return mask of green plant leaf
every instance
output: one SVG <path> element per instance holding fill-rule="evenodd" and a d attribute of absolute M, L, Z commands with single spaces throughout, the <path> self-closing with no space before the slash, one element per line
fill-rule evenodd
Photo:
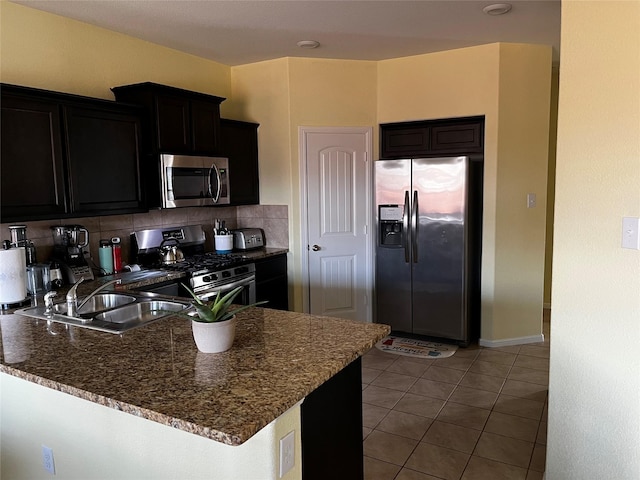
<path fill-rule="evenodd" d="M 184 287 L 199 305 L 205 305 L 198 297 L 188 286 L 183 283 L 181 283 L 182 287 Z"/>
<path fill-rule="evenodd" d="M 215 313 L 206 305 L 200 305 L 193 303 L 192 305 L 196 310 L 200 318 L 207 322 L 213 322 L 217 321 Z"/>
<path fill-rule="evenodd" d="M 262 301 L 247 305 L 242 306 L 233 310 L 228 310 L 244 287 L 239 286 L 223 295 L 218 291 L 211 301 L 202 301 L 187 285 L 181 284 L 191 295 L 195 299 L 189 303 L 196 310 L 196 315 L 189 315 L 182 312 L 177 312 L 162 310 L 157 310 L 164 312 L 173 314 L 181 317 L 188 318 L 194 321 L 206 323 L 211 323 L 225 321 L 247 308 L 268 303 L 268 301 Z"/>

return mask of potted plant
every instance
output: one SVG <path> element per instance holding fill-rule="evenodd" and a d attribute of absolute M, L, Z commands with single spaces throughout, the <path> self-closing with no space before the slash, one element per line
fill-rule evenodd
<path fill-rule="evenodd" d="M 216 353 L 223 352 L 231 348 L 235 337 L 236 314 L 250 307 L 266 303 L 268 301 L 263 301 L 230 310 L 233 300 L 243 290 L 240 286 L 222 296 L 219 291 L 211 301 L 200 300 L 193 291 L 183 284 L 184 288 L 189 292 L 194 299 L 191 304 L 195 309 L 195 315 L 183 314 L 176 312 L 171 312 L 191 319 L 193 336 L 198 350 L 204 353 Z"/>

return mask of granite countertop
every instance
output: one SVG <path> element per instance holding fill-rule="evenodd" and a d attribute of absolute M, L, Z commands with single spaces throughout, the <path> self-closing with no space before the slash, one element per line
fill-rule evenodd
<path fill-rule="evenodd" d="M 205 354 L 198 351 L 192 337 L 190 321 L 176 316 L 169 316 L 147 325 L 118 335 L 55 323 L 47 326 L 46 322 L 14 314 L 0 315 L 2 361 L 0 371 L 77 397 L 230 445 L 240 445 L 369 349 L 391 330 L 388 326 L 253 307 L 238 314 L 236 338 L 232 350 L 217 354 Z"/>

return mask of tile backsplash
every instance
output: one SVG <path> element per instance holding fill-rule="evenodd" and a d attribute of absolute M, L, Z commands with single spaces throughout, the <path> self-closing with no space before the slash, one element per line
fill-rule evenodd
<path fill-rule="evenodd" d="M 10 239 L 8 225 L 23 224 L 27 226 L 27 238 L 33 241 L 36 248 L 38 262 L 44 262 L 50 259 L 53 248 L 53 239 L 50 227 L 62 225 L 81 225 L 89 231 L 89 250 L 93 260 L 97 265 L 99 243 L 100 239 L 121 238 L 123 263 L 128 263 L 130 259 L 130 234 L 134 231 L 156 228 L 203 224 L 206 236 L 206 250 L 213 251 L 213 240 L 212 227 L 215 219 L 223 220 L 230 229 L 250 227 L 261 228 L 265 231 L 266 243 L 268 247 L 289 248 L 288 205 L 252 205 L 250 206 L 204 208 L 200 207 L 189 207 L 172 209 L 152 210 L 147 213 L 37 221 L 20 223 L 16 222 L 0 224 L 0 240 Z"/>

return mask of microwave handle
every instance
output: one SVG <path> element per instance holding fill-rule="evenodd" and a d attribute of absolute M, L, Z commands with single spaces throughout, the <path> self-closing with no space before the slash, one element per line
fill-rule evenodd
<path fill-rule="evenodd" d="M 218 202 L 220 198 L 221 188 L 221 177 L 218 168 L 214 163 L 211 168 L 209 174 L 209 186 L 208 190 L 209 196 L 213 198 L 214 203 Z M 215 172 L 216 182 L 217 186 L 215 195 L 213 194 L 212 189 L 212 178 Z"/>

